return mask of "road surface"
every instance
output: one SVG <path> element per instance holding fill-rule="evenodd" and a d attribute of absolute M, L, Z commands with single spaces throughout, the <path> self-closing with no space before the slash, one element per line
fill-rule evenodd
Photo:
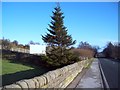
<path fill-rule="evenodd" d="M 120 81 L 120 77 L 117 76 L 120 76 L 120 61 L 118 60 L 111 59 L 99 58 L 99 60 L 101 64 L 101 66 L 107 81 L 110 88 L 118 88 Z M 120 88 L 119 87 L 119 89 L 120 89 Z"/>

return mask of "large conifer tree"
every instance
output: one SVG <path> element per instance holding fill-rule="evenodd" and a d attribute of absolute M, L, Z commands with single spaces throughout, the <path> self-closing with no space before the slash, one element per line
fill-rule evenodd
<path fill-rule="evenodd" d="M 68 31 L 64 25 L 64 20 L 63 22 L 64 17 L 62 11 L 61 13 L 61 9 L 59 5 L 56 6 L 58 7 L 53 8 L 56 10 L 52 12 L 53 14 L 53 16 L 51 16 L 52 20 L 51 19 L 51 24 L 47 24 L 49 25 L 49 28 L 46 29 L 50 32 L 48 33 L 44 36 L 42 36 L 43 41 L 49 45 L 49 50 L 47 50 L 47 56 L 50 58 L 51 62 L 50 60 L 51 64 L 53 64 L 58 66 L 64 64 L 66 64 L 67 63 L 69 58 L 68 59 L 69 55 L 68 56 L 69 52 L 69 49 L 71 45 L 75 44 L 75 41 L 73 41 L 71 35 L 68 35 L 67 32 Z"/>

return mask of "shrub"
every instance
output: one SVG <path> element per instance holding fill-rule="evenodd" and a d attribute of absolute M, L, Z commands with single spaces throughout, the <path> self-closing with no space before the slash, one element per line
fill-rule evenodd
<path fill-rule="evenodd" d="M 94 57 L 94 51 L 93 50 L 85 49 L 74 49 L 70 50 L 75 54 L 76 54 L 76 56 L 80 58 L 81 60 L 82 58 L 80 57 L 85 57 L 90 58 Z"/>

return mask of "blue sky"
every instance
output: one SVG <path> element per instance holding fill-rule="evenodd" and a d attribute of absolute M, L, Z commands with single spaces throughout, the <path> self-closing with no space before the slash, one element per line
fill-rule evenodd
<path fill-rule="evenodd" d="M 74 46 L 78 46 L 79 42 L 82 41 L 86 41 L 92 45 L 98 45 L 101 47 L 105 46 L 108 41 L 110 41 L 114 42 L 118 41 L 118 3 L 116 2 L 69 2 L 60 2 L 60 5 L 65 17 L 64 20 L 64 25 L 66 26 L 68 30 L 68 34 L 71 34 L 74 40 L 78 41 L 77 42 Z M 35 2 L 37 3 L 31 2 L 7 2 L 3 2 L 2 5 L 2 36 L 11 40 L 11 41 L 16 40 L 20 43 L 24 44 L 28 44 L 31 40 L 35 42 L 39 42 L 41 44 L 45 43 L 42 40 L 41 35 L 45 35 L 47 31 L 48 25 L 48 23 L 49 25 L 51 20 L 50 16 L 52 16 L 52 11 L 54 11 L 54 6 L 55 8 L 56 4 L 55 2 Z"/>

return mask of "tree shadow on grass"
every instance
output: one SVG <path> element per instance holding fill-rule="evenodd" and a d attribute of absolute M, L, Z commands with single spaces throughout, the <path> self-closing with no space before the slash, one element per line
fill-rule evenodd
<path fill-rule="evenodd" d="M 38 68 L 36 69 L 32 69 L 24 71 L 17 72 L 12 74 L 8 74 L 2 75 L 2 86 L 3 86 L 7 85 L 12 84 L 23 79 L 29 79 L 34 77 L 39 76 L 49 71 L 47 70 L 44 69 L 44 70 Z M 0 77 L 1 77 L 1 76 L 0 75 Z"/>
<path fill-rule="evenodd" d="M 26 70 L 27 71 L 22 71 L 10 74 L 1 75 L 0 78 L 2 75 L 2 86 L 8 85 L 14 83 L 23 79 L 29 79 L 34 77 L 39 76 L 51 70 L 53 70 L 53 68 L 49 67 L 47 67 L 47 63 L 43 60 L 42 61 L 42 56 L 28 54 L 24 53 L 16 52 L 5 50 L 3 50 L 2 53 L 3 53 L 2 58 L 5 58 L 5 60 L 9 60 L 11 64 L 12 63 L 20 64 L 28 66 L 35 68 L 34 69 Z"/>

